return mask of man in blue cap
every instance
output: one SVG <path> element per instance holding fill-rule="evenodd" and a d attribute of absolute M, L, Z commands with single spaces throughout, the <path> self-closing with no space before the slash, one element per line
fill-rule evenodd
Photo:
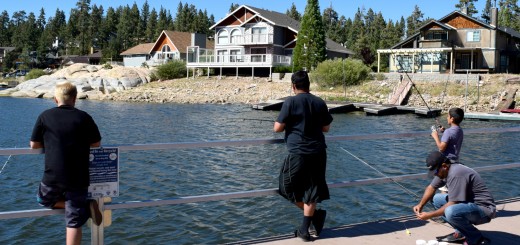
<path fill-rule="evenodd" d="M 414 206 L 413 209 L 417 217 L 422 220 L 426 220 L 440 216 L 455 229 L 455 232 L 446 236 L 437 237 L 438 241 L 455 242 L 463 242 L 468 245 L 483 244 L 490 244 L 490 240 L 482 235 L 482 233 L 473 225 L 477 225 L 490 222 L 496 215 L 496 208 L 493 197 L 484 183 L 480 175 L 474 170 L 466 166 L 459 163 L 452 163 L 448 158 L 438 151 L 430 153 L 426 160 L 426 165 L 429 170 L 429 174 L 434 176 L 433 180 L 426 188 L 422 198 L 418 205 Z M 436 210 L 431 212 L 422 212 L 424 205 L 432 198 Z M 449 192 L 435 194 L 437 188 L 445 185 L 449 185 Z"/>

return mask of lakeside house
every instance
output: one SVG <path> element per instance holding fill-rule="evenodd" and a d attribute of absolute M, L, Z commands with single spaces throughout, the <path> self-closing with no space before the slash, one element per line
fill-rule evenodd
<path fill-rule="evenodd" d="M 154 43 L 146 43 L 135 46 L 121 53 L 125 66 L 141 66 L 145 64 L 151 66 L 159 65 L 173 59 L 186 60 L 188 69 L 202 68 L 207 69 L 215 69 L 215 73 L 222 75 L 223 69 L 238 74 L 241 68 L 241 73 L 271 75 L 273 67 L 280 66 L 290 67 L 292 63 L 292 53 L 296 44 L 300 23 L 284 14 L 254 7 L 242 5 L 212 26 L 216 33 L 214 39 L 203 34 L 171 31 L 164 30 Z M 354 54 L 352 51 L 327 38 L 326 42 L 327 58 L 346 58 Z"/>
<path fill-rule="evenodd" d="M 238 76 L 239 69 L 254 76 L 255 72 L 260 72 L 271 75 L 273 67 L 277 66 L 288 67 L 292 66 L 292 53 L 297 41 L 298 32 L 300 28 L 300 23 L 285 14 L 246 5 L 242 5 L 209 28 L 215 30 L 215 45 L 214 49 L 192 45 L 188 47 L 187 68 L 220 69 L 218 73 L 222 75 L 223 69 L 235 71 Z M 355 53 L 341 45 L 327 38 L 326 42 L 327 58 L 346 58 Z"/>
<path fill-rule="evenodd" d="M 156 66 L 175 59 L 186 60 L 188 46 L 198 46 L 209 49 L 213 48 L 213 41 L 208 39 L 205 34 L 182 32 L 163 30 L 157 39 L 154 43 L 146 43 L 135 46 L 119 54 L 123 57 L 124 66 L 133 67 L 139 67 L 145 64 L 149 66 Z"/>
<path fill-rule="evenodd" d="M 496 7 L 491 7 L 491 19 L 489 24 L 481 20 L 472 17 L 467 14 L 467 7 L 463 7 L 460 11 L 455 11 L 437 20 L 432 20 L 420 27 L 417 33 L 396 44 L 389 49 L 378 49 L 378 73 L 380 68 L 381 55 L 389 55 L 389 72 L 430 73 L 520 73 L 520 33 L 510 28 L 497 27 L 498 17 L 498 11 Z"/>
<path fill-rule="evenodd" d="M 16 48 L 14 47 L 0 47 L 0 69 L 1 67 L 3 71 L 3 67 L 4 59 L 6 57 L 7 53 L 8 53 L 14 50 Z"/>

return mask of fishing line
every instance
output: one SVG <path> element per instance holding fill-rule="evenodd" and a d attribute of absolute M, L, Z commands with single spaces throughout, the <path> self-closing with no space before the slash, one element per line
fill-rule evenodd
<path fill-rule="evenodd" d="M 0 168 L 0 175 L 2 173 L 5 167 L 6 167 L 12 156 L 13 155 L 9 155 L 8 159 L 7 159 L 2 168 L 1 170 Z"/>
<path fill-rule="evenodd" d="M 418 195 L 407 188 L 396 181 L 392 178 L 385 174 L 380 171 L 365 161 L 356 156 L 347 150 L 342 147 L 339 148 L 341 149 L 369 167 L 377 172 L 383 176 L 390 179 L 393 182 L 399 186 L 414 197 L 420 200 L 421 199 Z"/>

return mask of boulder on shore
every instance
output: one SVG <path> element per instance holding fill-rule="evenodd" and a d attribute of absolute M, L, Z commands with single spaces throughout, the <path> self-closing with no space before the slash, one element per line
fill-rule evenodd
<path fill-rule="evenodd" d="M 3 92 L 11 96 L 16 97 L 51 98 L 54 96 L 54 88 L 57 82 L 69 81 L 77 86 L 78 92 L 78 98 L 87 98 L 88 95 L 100 98 L 106 95 L 139 86 L 146 83 L 150 82 L 150 70 L 146 68 L 127 67 L 115 66 L 111 69 L 106 69 L 99 65 L 79 64 L 75 64 L 60 70 L 55 73 L 26 81 L 20 84 L 11 90 Z"/>

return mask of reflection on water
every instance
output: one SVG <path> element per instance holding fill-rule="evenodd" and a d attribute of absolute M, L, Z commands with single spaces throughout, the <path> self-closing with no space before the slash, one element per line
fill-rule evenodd
<path fill-rule="evenodd" d="M 279 165 L 286 153 L 284 144 L 274 145 L 208 148 L 181 150 L 134 151 L 121 153 L 120 196 L 113 202 L 156 199 L 273 188 L 277 187 Z M 290 233 L 300 221 L 300 211 L 279 196 L 254 198 L 147 208 L 113 210 L 113 224 L 105 229 L 105 243 L 110 244 L 163 244 L 169 242 L 179 244 L 222 243 Z M 245 119 L 252 118 L 273 121 L 278 112 L 253 111 L 247 105 L 185 105 L 79 101 L 77 106 L 91 114 L 97 122 L 103 135 L 102 145 L 108 145 L 252 139 L 257 138 L 283 138 L 282 134 L 272 133 L 272 122 Z M 331 182 L 384 177 L 342 150 L 346 149 L 384 174 L 390 176 L 425 172 L 424 157 L 436 147 L 430 136 L 407 138 L 329 142 L 327 180 Z M 410 214 L 412 206 L 417 202 L 416 197 L 392 182 L 387 184 L 331 189 L 331 199 L 322 203 L 322 207 L 328 210 L 327 227 Z M 0 176 L 3 188 L 0 211 L 6 211 L 38 208 L 34 196 L 43 168 L 43 155 L 14 156 Z M 380 134 L 428 131 L 434 120 L 413 115 L 399 115 L 382 117 L 368 116 L 358 112 L 335 115 L 330 135 Z M 0 98 L 0 148 L 27 147 L 34 120 L 40 112 L 53 106 L 52 100 Z M 472 167 L 518 162 L 518 143 L 519 133 L 473 134 L 465 136 L 460 161 Z M 1 220 L 0 225 L 9 229 L 0 229 L 0 244 L 28 243 L 62 243 L 64 238 L 63 216 Z M 515 185 L 520 169 L 486 172 L 482 174 L 497 199 L 518 196 L 520 191 L 510 186 Z M 520 125 L 512 122 L 463 121 L 462 128 L 516 127 Z M 428 180 L 410 180 L 399 183 L 420 196 Z M 90 231 L 84 228 L 84 236 L 88 239 Z M 8 158 L 0 155 L 0 164 Z M 441 116 L 440 121 L 444 124 L 445 119 Z"/>

